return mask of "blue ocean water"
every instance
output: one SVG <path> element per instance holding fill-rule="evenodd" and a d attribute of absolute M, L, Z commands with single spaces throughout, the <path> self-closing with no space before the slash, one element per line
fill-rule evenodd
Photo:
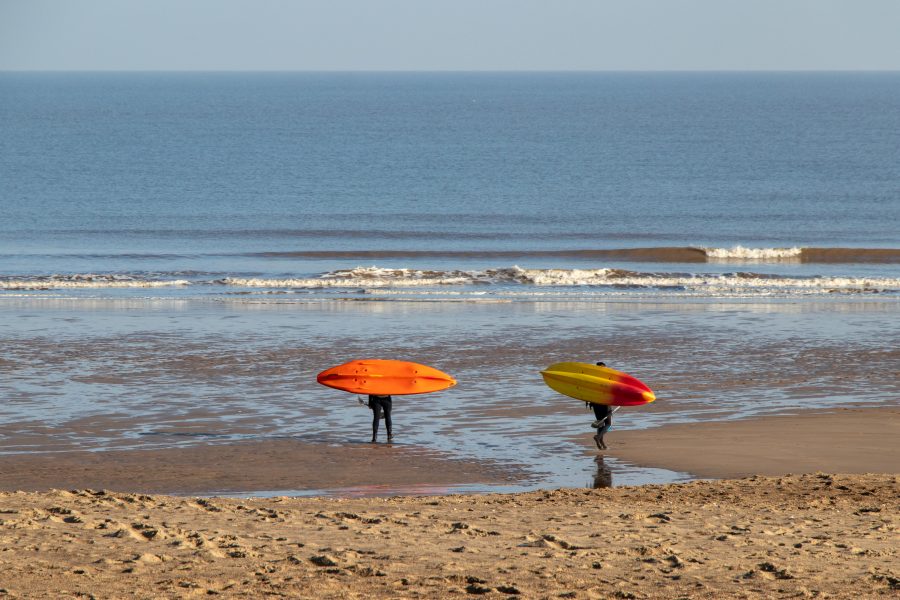
<path fill-rule="evenodd" d="M 191 296 L 253 291 L 335 295 L 370 290 L 383 294 L 538 297 L 543 294 L 739 296 L 897 292 L 900 281 L 900 73 L 612 74 L 597 73 L 357 74 L 273 73 L 2 73 L 0 87 L 0 290 L 112 295 L 142 294 Z"/>
<path fill-rule="evenodd" d="M 898 402 L 897 346 L 900 306 L 900 73 L 621 73 L 355 73 L 0 73 L 0 449 L 0 453 L 153 448 L 285 437 L 335 445 L 366 441 L 369 416 L 351 398 L 315 384 L 316 372 L 354 357 L 402 358 L 431 364 L 454 375 L 461 384 L 441 394 L 400 399 L 395 406 L 399 442 L 463 457 L 525 464 L 534 476 L 515 488 L 677 480 L 681 475 L 599 460 L 588 448 L 590 411 L 544 386 L 537 372 L 557 360 L 603 361 L 639 376 L 658 393 L 657 403 L 619 413 L 609 442 L 623 429 Z"/>

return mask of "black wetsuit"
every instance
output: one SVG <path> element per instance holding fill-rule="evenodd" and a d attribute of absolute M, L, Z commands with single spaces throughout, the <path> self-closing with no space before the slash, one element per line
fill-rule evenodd
<path fill-rule="evenodd" d="M 601 438 L 608 431 L 611 426 L 613 410 L 610 406 L 601 404 L 591 403 L 591 407 L 597 421 L 601 422 L 598 428 L 598 434 Z"/>
<path fill-rule="evenodd" d="M 390 395 L 386 396 L 368 395 L 368 406 L 373 412 L 372 437 L 374 442 L 376 438 L 379 426 L 379 421 L 383 413 L 388 436 L 389 440 L 392 436 L 392 426 L 391 417 L 392 399 Z"/>

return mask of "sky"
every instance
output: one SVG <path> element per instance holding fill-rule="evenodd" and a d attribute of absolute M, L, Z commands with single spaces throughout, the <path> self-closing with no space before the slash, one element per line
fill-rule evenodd
<path fill-rule="evenodd" d="M 0 0 L 0 70 L 206 70 L 377 71 L 734 70 L 900 70 L 900 0 L 265 0 Z"/>

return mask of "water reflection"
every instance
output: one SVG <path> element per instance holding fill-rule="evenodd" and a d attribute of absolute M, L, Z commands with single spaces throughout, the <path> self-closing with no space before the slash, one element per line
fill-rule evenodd
<path fill-rule="evenodd" d="M 445 393 L 405 399 L 397 416 L 404 443 L 463 458 L 534 466 L 535 487 L 594 487 L 619 486 L 671 480 L 681 475 L 621 463 L 609 454 L 592 467 L 583 453 L 586 439 L 584 406 L 548 389 L 537 372 L 552 362 L 596 355 L 598 339 L 605 339 L 603 353 L 653 385 L 661 400 L 638 410 L 617 412 L 617 428 L 632 429 L 866 403 L 875 405 L 896 399 L 900 385 L 878 376 L 897 362 L 889 340 L 898 338 L 900 305 L 894 300 L 843 314 L 837 303 L 819 302 L 795 315 L 790 305 L 772 302 L 772 315 L 760 316 L 751 304 L 565 304 L 529 305 L 385 304 L 377 315 L 367 303 L 329 303 L 246 309 L 234 303 L 197 300 L 14 300 L 0 296 L 0 448 L 0 452 L 161 448 L 282 436 L 310 437 L 338 444 L 361 440 L 372 414 L 352 399 L 315 383 L 315 375 L 327 366 L 369 354 L 412 359 L 452 373 L 461 383 Z M 778 378 L 757 379 L 773 363 L 780 364 Z M 840 374 L 829 368 L 837 356 L 844 365 Z M 682 368 L 685 354 L 692 355 L 691 373 Z"/>
<path fill-rule="evenodd" d="M 595 457 L 596 471 L 593 479 L 593 483 L 592 487 L 596 489 L 603 488 L 612 487 L 612 471 L 609 466 L 605 464 L 603 455 L 598 455 Z"/>

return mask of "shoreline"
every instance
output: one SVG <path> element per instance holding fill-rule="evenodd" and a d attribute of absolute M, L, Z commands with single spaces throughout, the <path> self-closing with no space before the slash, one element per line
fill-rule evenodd
<path fill-rule="evenodd" d="M 449 453 L 410 444 L 310 442 L 289 437 L 256 441 L 133 450 L 67 451 L 0 455 L 0 491 L 45 491 L 55 489 L 106 489 L 132 493 L 245 497 L 282 495 L 335 497 L 483 493 L 539 488 L 526 483 L 537 475 L 526 465 L 472 458 L 457 458 Z M 598 454 L 588 433 L 571 438 L 601 465 L 594 478 L 594 487 L 616 486 L 617 463 L 628 469 L 664 470 L 701 479 L 726 479 L 756 475 L 776 476 L 794 473 L 835 472 L 847 474 L 893 473 L 900 464 L 900 407 L 892 406 L 872 408 L 852 408 L 726 421 L 669 425 L 643 430 L 614 430 L 607 434 L 609 450 Z M 603 458 L 615 459 L 613 466 L 602 465 Z"/>

